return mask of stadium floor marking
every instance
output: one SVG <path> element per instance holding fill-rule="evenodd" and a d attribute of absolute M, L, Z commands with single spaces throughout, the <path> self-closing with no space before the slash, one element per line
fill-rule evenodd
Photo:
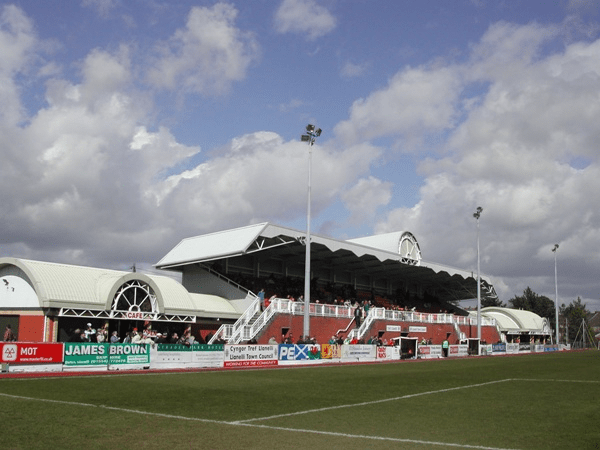
<path fill-rule="evenodd" d="M 172 419 L 192 421 L 231 426 L 238 426 L 280 431 L 303 433 L 359 439 L 428 445 L 433 445 L 443 447 L 450 447 L 487 450 L 516 450 L 518 449 L 501 448 L 484 446 L 420 440 L 379 436 L 353 434 L 334 432 L 273 426 L 245 423 L 238 421 L 223 421 L 182 416 L 128 409 L 103 405 L 97 405 L 80 402 L 76 402 L 48 399 L 44 399 L 0 393 L 0 396 L 17 399 L 86 407 L 95 407 L 115 411 Z M 492 383 L 483 383 L 483 385 Z M 454 390 L 455 388 L 446 390 Z"/>
<path fill-rule="evenodd" d="M 402 396 L 363 402 L 341 405 L 320 408 L 270 416 L 243 420 L 232 422 L 233 423 L 247 423 L 257 421 L 268 420 L 299 415 L 333 410 L 337 409 L 346 408 L 365 406 L 394 401 L 417 397 L 427 395 L 449 392 L 457 390 L 473 388 L 510 381 L 514 379 L 503 379 L 488 382 L 475 384 L 424 392 L 409 394 Z"/>

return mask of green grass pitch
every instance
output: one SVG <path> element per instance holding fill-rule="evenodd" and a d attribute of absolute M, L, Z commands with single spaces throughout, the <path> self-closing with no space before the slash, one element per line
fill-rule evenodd
<path fill-rule="evenodd" d="M 390 448 L 417 449 L 473 448 L 482 449 L 600 449 L 600 352 L 592 351 L 425 361 L 247 370 L 173 373 L 150 373 L 26 379 L 0 379 L 0 448 L 129 449 L 386 449 Z"/>

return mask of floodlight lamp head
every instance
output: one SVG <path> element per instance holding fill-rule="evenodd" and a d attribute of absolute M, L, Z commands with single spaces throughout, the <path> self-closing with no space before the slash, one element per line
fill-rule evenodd
<path fill-rule="evenodd" d="M 301 142 L 308 142 L 310 140 L 310 136 L 308 135 L 302 135 L 301 138 Z"/>
<path fill-rule="evenodd" d="M 317 130 L 316 128 L 315 134 L 317 137 L 321 135 L 322 130 L 319 127 Z"/>
<path fill-rule="evenodd" d="M 552 252 L 556 252 L 559 247 L 559 245 L 557 244 L 555 244 L 552 250 Z"/>
<path fill-rule="evenodd" d="M 312 132 L 315 130 L 315 126 L 311 124 L 308 124 L 306 128 L 307 132 L 311 133 Z"/>
<path fill-rule="evenodd" d="M 479 219 L 482 211 L 484 210 L 480 207 L 477 207 L 477 209 L 475 213 L 472 215 L 477 219 Z"/>

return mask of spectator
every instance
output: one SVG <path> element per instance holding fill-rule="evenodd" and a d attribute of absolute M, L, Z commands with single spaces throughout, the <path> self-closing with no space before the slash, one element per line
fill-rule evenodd
<path fill-rule="evenodd" d="M 71 335 L 68 340 L 68 342 L 83 342 L 82 336 L 83 334 L 81 330 L 82 329 L 76 328 Z"/>
<path fill-rule="evenodd" d="M 156 341 L 154 341 L 158 344 L 165 344 L 166 342 L 166 336 L 159 332 L 156 335 Z"/>
<path fill-rule="evenodd" d="M 442 345 L 443 356 L 448 358 L 449 342 L 446 337 L 443 342 Z"/>
<path fill-rule="evenodd" d="M 110 338 L 110 343 L 112 344 L 121 342 L 120 341 L 120 337 L 119 339 L 118 333 L 117 331 L 113 331 Z"/>
<path fill-rule="evenodd" d="M 151 338 L 149 334 L 150 333 L 144 332 L 141 339 L 136 343 L 143 344 L 149 344 L 154 348 L 156 344 L 155 343 Z"/>
<path fill-rule="evenodd" d="M 108 323 L 104 323 L 106 324 L 98 330 L 96 335 L 96 339 L 98 343 L 102 343 L 108 341 Z"/>
<path fill-rule="evenodd" d="M 141 332 L 138 332 L 137 329 L 133 329 L 135 330 L 132 333 L 131 339 L 131 343 L 135 344 L 137 343 L 141 343 L 142 337 Z"/>
<path fill-rule="evenodd" d="M 365 314 L 365 316 L 367 316 L 370 308 L 371 302 L 369 301 L 365 301 L 364 303 L 364 307 L 363 307 Z"/>
<path fill-rule="evenodd" d="M 178 334 L 175 332 L 174 332 L 171 337 L 169 343 L 173 344 L 177 344 L 179 340 Z"/>
<path fill-rule="evenodd" d="M 331 339 L 327 342 L 331 345 L 333 345 L 337 344 L 337 339 L 335 335 L 332 335 Z"/>
<path fill-rule="evenodd" d="M 300 335 L 297 342 L 298 345 L 304 344 L 309 343 L 305 341 L 303 335 Z"/>
<path fill-rule="evenodd" d="M 96 330 L 93 328 L 91 323 L 87 323 L 87 327 L 85 331 L 84 332 L 85 337 L 85 341 L 90 342 L 96 342 Z"/>
<path fill-rule="evenodd" d="M 360 306 L 361 305 L 357 305 L 354 312 L 355 322 L 356 320 L 356 326 L 357 328 L 360 327 L 362 315 L 362 310 Z"/>
<path fill-rule="evenodd" d="M 194 345 L 195 341 L 195 337 L 191 334 L 189 334 L 186 340 L 188 346 L 190 346 Z"/>
<path fill-rule="evenodd" d="M 278 343 L 273 335 L 269 340 L 268 343 L 270 345 L 277 345 Z"/>
<path fill-rule="evenodd" d="M 3 339 L 6 342 L 16 341 L 16 338 L 13 332 L 10 324 L 9 323 L 6 327 Z"/>

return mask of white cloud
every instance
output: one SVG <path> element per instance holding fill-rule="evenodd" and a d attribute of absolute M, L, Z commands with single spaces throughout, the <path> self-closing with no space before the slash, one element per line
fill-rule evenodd
<path fill-rule="evenodd" d="M 304 35 L 307 40 L 314 40 L 327 34 L 335 28 L 336 24 L 336 19 L 326 8 L 318 4 L 313 0 L 283 0 L 275 14 L 275 28 L 278 33 L 295 33 Z"/>
<path fill-rule="evenodd" d="M 306 185 L 308 165 L 305 144 L 296 141 L 286 142 L 277 134 L 270 132 L 258 132 L 234 139 L 219 156 L 182 173 L 171 176 L 155 187 L 154 197 L 169 211 L 168 215 L 175 217 L 186 217 L 186 222 L 197 228 L 210 230 L 220 226 L 231 227 L 268 217 L 277 222 L 286 221 L 305 214 Z M 365 173 L 372 161 L 379 156 L 379 151 L 373 147 L 362 145 L 340 151 L 319 146 L 313 146 L 313 207 L 316 212 L 328 205 L 340 194 L 340 188 Z"/>
<path fill-rule="evenodd" d="M 437 132 L 452 128 L 457 117 L 456 103 L 461 92 L 461 81 L 460 72 L 453 67 L 435 68 L 418 67 L 420 68 L 406 68 L 394 76 L 385 88 L 371 94 L 365 99 L 356 100 L 351 107 L 349 119 L 338 124 L 334 130 L 337 137 L 348 143 L 374 139 L 385 136 L 394 136 L 401 135 L 408 139 L 412 139 L 429 132 Z"/>
<path fill-rule="evenodd" d="M 220 94 L 227 90 L 232 82 L 244 79 L 249 66 L 259 57 L 259 46 L 252 33 L 242 31 L 234 26 L 238 11 L 230 4 L 218 3 L 211 7 L 192 7 L 185 28 L 177 30 L 169 41 L 160 46 L 160 55 L 149 72 L 148 79 L 155 87 L 166 89 L 177 89 L 209 95 Z"/>
<path fill-rule="evenodd" d="M 474 209 L 483 206 L 481 221 L 482 271 L 491 274 L 503 301 L 535 282 L 534 290 L 545 295 L 553 293 L 553 243 L 560 243 L 559 266 L 561 296 L 583 293 L 583 298 L 596 298 L 599 262 L 600 218 L 596 197 L 600 187 L 600 127 L 600 41 L 550 46 L 565 31 L 553 26 L 495 24 L 460 63 L 442 63 L 402 68 L 385 86 L 354 102 L 346 120 L 337 123 L 334 137 L 313 147 L 313 207 L 316 214 L 342 201 L 353 223 L 376 223 L 377 232 L 408 230 L 417 236 L 425 259 L 473 270 L 476 266 Z M 258 131 L 234 138 L 214 155 L 200 154 L 200 148 L 181 144 L 167 124 L 153 125 L 155 107 L 150 93 L 142 91 L 135 77 L 147 68 L 132 63 L 132 47 L 122 46 L 113 51 L 92 50 L 75 67 L 79 72 L 71 79 L 59 76 L 61 63 L 44 60 L 41 71 L 30 70 L 42 50 L 30 21 L 17 7 L 3 6 L 0 18 L 0 155 L 0 188 L 5 194 L 0 205 L 0 222 L 3 232 L 3 254 L 101 266 L 137 262 L 155 262 L 183 237 L 265 220 L 287 223 L 306 214 L 307 146 L 271 132 Z M 193 7 L 186 25 L 175 32 L 148 73 L 157 88 L 208 94 L 224 92 L 234 82 L 243 79 L 258 53 L 255 39 L 235 26 L 237 10 L 220 2 L 211 8 Z M 438 150 L 417 164 L 424 181 L 417 205 L 392 210 L 381 219 L 375 215 L 392 202 L 392 185 L 370 171 L 388 149 L 371 142 L 396 140 L 419 156 L 421 149 Z M 279 10 L 295 15 L 322 13 L 330 25 L 296 30 L 290 22 L 280 32 L 300 32 L 313 39 L 332 29 L 336 20 L 314 2 L 285 2 Z M 24 74 L 52 76 L 43 87 L 46 103 L 28 118 L 23 111 L 21 85 Z M 431 134 L 440 136 L 437 142 L 426 141 Z M 291 101 L 287 109 L 300 105 L 300 101 Z M 561 48 L 548 56 L 548 48 Z"/>
<path fill-rule="evenodd" d="M 351 78 L 363 76 L 366 72 L 369 64 L 355 64 L 349 61 L 343 65 L 340 73 L 342 77 L 347 78 Z"/>
<path fill-rule="evenodd" d="M 110 11 L 114 9 L 117 5 L 117 0 L 82 0 L 82 6 L 91 8 L 95 10 L 103 17 L 108 17 Z"/>
<path fill-rule="evenodd" d="M 580 293 L 590 288 L 584 284 L 590 271 L 600 270 L 600 260 L 584 249 L 597 248 L 600 231 L 600 216 L 595 199 L 600 186 L 600 157 L 597 151 L 600 132 L 594 124 L 600 122 L 600 41 L 568 45 L 563 51 L 544 56 L 540 48 L 557 34 L 554 27 L 503 25 L 491 26 L 489 31 L 473 49 L 472 59 L 457 69 L 466 74 L 463 83 L 455 86 L 458 90 L 468 89 L 472 80 L 478 83 L 478 97 L 461 111 L 462 121 L 451 127 L 448 140 L 444 143 L 446 154 L 444 158 L 423 160 L 418 169 L 427 178 L 420 191 L 420 203 L 413 208 L 398 208 L 378 224 L 378 232 L 409 228 L 414 231 L 422 246 L 424 258 L 474 270 L 476 225 L 472 215 L 477 205 L 484 208 L 481 218 L 482 271 L 493 276 L 502 299 L 506 301 L 535 280 L 534 290 L 547 295 L 553 292 L 553 269 L 551 247 L 555 242 L 561 245 L 563 290 Z M 444 95 L 447 104 L 454 102 L 455 95 L 447 91 Z M 400 133 L 404 129 L 390 125 L 386 131 Z M 448 69 L 432 69 L 432 78 Z M 582 268 L 579 262 L 583 256 L 588 267 Z M 582 168 L 576 163 L 581 158 L 587 162 Z M 425 130 L 435 125 L 425 122 Z"/>
<path fill-rule="evenodd" d="M 14 78 L 17 74 L 26 72 L 33 58 L 33 52 L 37 39 L 31 22 L 20 9 L 13 5 L 5 5 L 0 8 L 0 85 L 0 117 L 4 123 L 14 124 L 20 122 L 23 113 L 19 95 L 19 88 Z"/>
<path fill-rule="evenodd" d="M 346 208 L 350 211 L 351 215 L 349 221 L 356 224 L 373 222 L 376 216 L 376 212 L 379 207 L 387 205 L 391 198 L 391 193 L 392 183 L 388 182 L 384 182 L 372 176 L 365 178 L 361 178 L 352 187 L 341 194 L 341 198 Z"/>

